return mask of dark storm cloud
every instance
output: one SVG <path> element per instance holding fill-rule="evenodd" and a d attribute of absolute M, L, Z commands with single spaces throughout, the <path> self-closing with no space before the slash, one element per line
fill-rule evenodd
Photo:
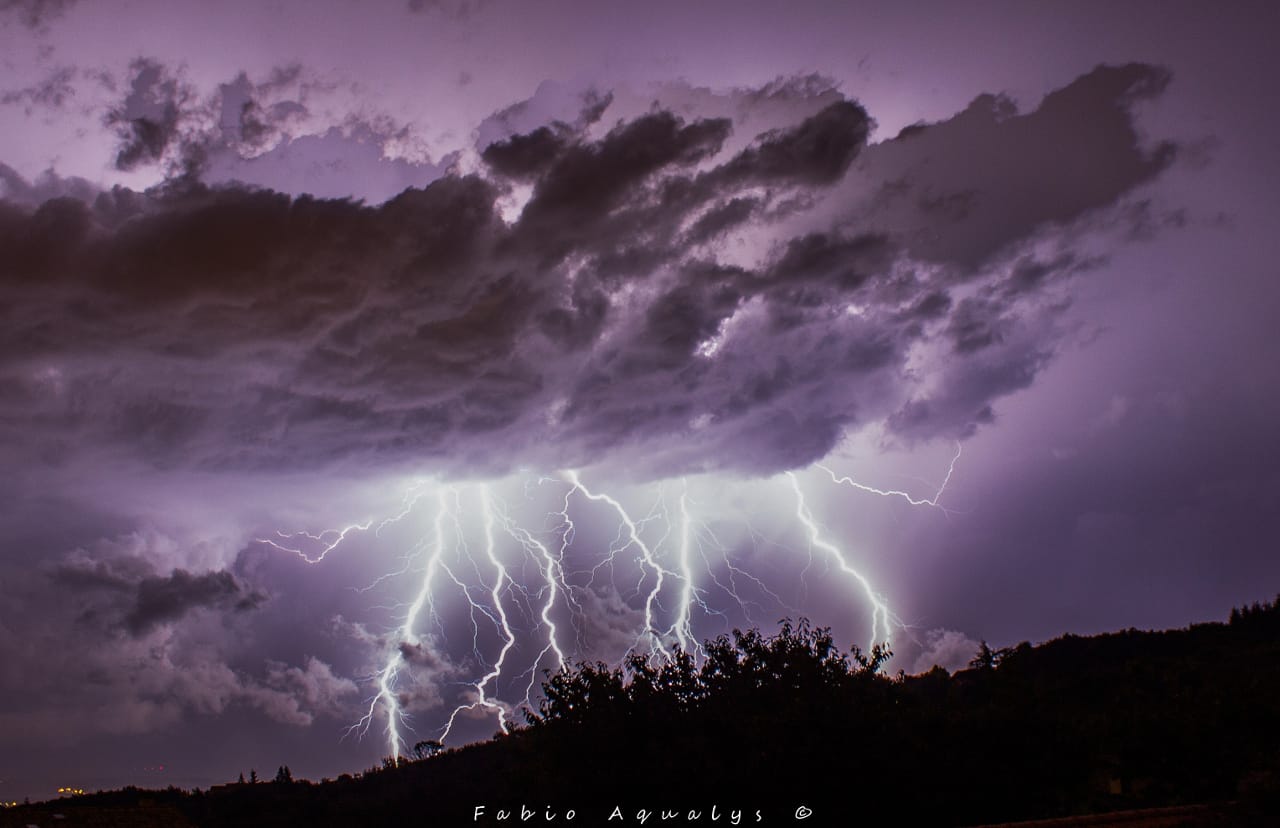
<path fill-rule="evenodd" d="M 565 151 L 572 137 L 564 134 L 562 130 L 548 126 L 542 126 L 530 133 L 515 135 L 505 140 L 492 143 L 483 151 L 482 158 L 495 172 L 508 178 L 519 180 L 537 178 Z"/>
<path fill-rule="evenodd" d="M 687 244 L 694 245 L 705 243 L 742 224 L 752 217 L 761 203 L 758 199 L 747 197 L 737 197 L 710 209 L 693 224 L 686 235 L 685 240 Z"/>
<path fill-rule="evenodd" d="M 810 282 L 838 287 L 842 292 L 852 292 L 873 276 L 883 271 L 890 262 L 895 252 L 885 235 L 870 234 L 844 238 L 827 233 L 812 233 L 788 241 L 783 251 L 768 272 L 768 279 L 780 286 Z"/>
<path fill-rule="evenodd" d="M 1061 276 L 1084 267 L 1063 230 L 1116 204 L 1170 163 L 1170 147 L 1141 147 L 1128 107 L 1163 88 L 1167 75 L 1149 67 L 1098 68 L 1020 116 L 1007 101 L 985 96 L 954 118 L 869 147 L 870 116 L 855 102 L 820 96 L 740 96 L 738 107 L 767 106 L 774 122 L 754 136 L 735 136 L 733 118 L 684 116 L 660 107 L 604 128 L 611 97 L 584 99 L 578 123 L 555 122 L 499 138 L 482 149 L 483 173 L 452 173 L 374 206 L 178 180 L 143 196 L 123 190 L 7 206 L 0 214 L 6 296 L 0 340 L 4 453 L 29 463 L 69 463 L 70 443 L 168 468 L 305 468 L 337 461 L 476 474 L 610 462 L 645 477 L 724 467 L 768 474 L 822 458 L 848 429 L 881 420 L 911 439 L 966 434 L 993 418 L 997 399 L 1029 384 L 1054 352 Z M 182 83 L 157 65 L 140 63 L 119 116 L 124 165 L 164 156 L 183 140 Z M 252 143 L 272 128 L 243 77 L 220 92 L 221 127 Z M 517 185 L 527 185 L 527 202 L 513 221 L 500 212 Z M 913 352 L 934 354 L 922 370 L 907 368 Z M 1059 251 L 1032 255 L 1031 244 Z"/>
<path fill-rule="evenodd" d="M 127 630 L 136 635 L 145 632 L 160 624 L 177 620 L 189 612 L 199 608 L 233 609 L 237 611 L 251 610 L 264 601 L 266 596 L 244 590 L 229 572 L 209 572 L 197 575 L 178 568 L 166 577 L 153 577 L 145 579 L 138 584 L 136 602 L 124 619 Z"/>
<path fill-rule="evenodd" d="M 107 556 L 92 560 L 74 560 L 58 565 L 50 575 L 54 583 L 85 596 L 79 603 L 82 621 L 95 624 L 117 625 L 133 637 L 140 637 L 162 625 L 176 622 L 197 609 L 241 612 L 257 609 L 266 599 L 265 594 L 245 587 L 228 571 L 211 571 L 197 574 L 178 568 L 165 575 L 156 574 L 150 562 L 135 556 Z"/>
<path fill-rule="evenodd" d="M 1134 103 L 1160 95 L 1170 80 L 1168 73 L 1145 65 L 1131 64 L 1118 67 L 1101 67 L 1045 97 L 1035 111 L 1020 115 L 1010 99 L 992 95 L 979 96 L 962 112 L 946 121 L 905 130 L 896 140 L 875 146 L 869 166 L 880 173 L 880 194 L 873 220 L 896 224 L 908 252 L 915 257 L 971 273 L 1042 227 L 1072 223 L 1092 210 L 1110 205 L 1169 166 L 1175 155 L 1175 147 L 1167 142 L 1145 147 L 1130 116 Z"/>
<path fill-rule="evenodd" d="M 521 219 L 520 226 L 536 233 L 552 225 L 559 236 L 573 229 L 584 234 L 583 225 L 593 226 L 607 218 L 608 213 L 626 203 L 629 198 L 640 195 L 639 186 L 660 170 L 690 166 L 716 153 L 732 126 L 726 119 L 701 120 L 688 125 L 670 112 L 656 112 L 618 126 L 598 142 L 578 144 L 559 158 L 540 181 Z"/>
<path fill-rule="evenodd" d="M 760 140 L 722 168 L 721 173 L 728 179 L 754 183 L 795 182 L 813 185 L 829 184 L 842 176 L 867 139 L 872 125 L 867 113 L 854 101 L 839 101 L 828 106 L 795 127 L 761 136 Z"/>

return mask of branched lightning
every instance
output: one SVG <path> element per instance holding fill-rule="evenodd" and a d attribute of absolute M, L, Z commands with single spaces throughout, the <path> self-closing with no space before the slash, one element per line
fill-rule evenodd
<path fill-rule="evenodd" d="M 528 680 L 523 703 L 528 707 L 533 707 L 532 696 L 538 668 L 549 653 L 554 653 L 557 670 L 566 663 L 566 657 L 558 639 L 558 629 L 552 615 L 556 605 L 556 600 L 562 591 L 567 594 L 562 567 L 564 547 L 558 557 L 553 556 L 546 545 L 536 539 L 531 533 L 515 524 L 503 514 L 502 519 L 504 529 L 539 566 L 543 581 L 540 596 L 543 600 L 540 614 L 541 624 L 547 631 L 546 643 L 527 671 Z M 572 526 L 570 521 L 562 536 L 565 547 L 571 542 Z M 568 521 L 566 504 L 565 520 Z"/>
<path fill-rule="evenodd" d="M 655 621 L 655 605 L 663 586 L 664 576 L 670 573 L 659 565 L 652 549 L 642 539 L 637 524 L 629 515 L 621 503 L 609 495 L 590 491 L 581 482 L 576 472 L 568 471 L 564 475 L 576 491 L 581 491 L 588 500 L 608 503 L 617 513 L 627 536 L 626 542 L 610 550 L 615 553 L 633 545 L 639 550 L 642 562 L 654 573 L 654 584 L 648 593 L 644 605 L 644 628 L 637 639 L 637 644 L 647 639 L 650 654 L 660 654 L 669 658 L 671 654 L 664 645 Z"/>
<path fill-rule="evenodd" d="M 404 649 L 397 644 L 377 677 L 377 692 L 371 701 L 368 711 L 352 728 L 363 735 L 368 729 L 379 706 L 384 709 L 387 721 L 386 730 L 392 758 L 397 759 L 405 753 L 399 726 L 406 723 L 405 714 L 394 686 L 400 671 L 405 665 Z M 399 632 L 399 641 L 408 644 L 415 644 L 420 640 L 415 630 L 419 616 L 424 607 L 431 607 L 431 586 L 445 546 L 444 522 L 448 507 L 444 490 L 440 490 L 437 497 L 437 510 L 434 522 L 434 545 L 431 550 L 420 587 L 406 614 Z"/>
<path fill-rule="evenodd" d="M 707 530 L 712 546 L 718 553 L 728 576 L 728 584 L 723 583 L 715 574 L 714 569 L 704 547 L 700 543 L 699 547 L 709 576 L 715 585 L 731 597 L 741 609 L 745 618 L 755 622 L 749 608 L 754 605 L 762 611 L 766 608 L 758 602 L 746 599 L 741 596 L 738 582 L 740 578 L 751 583 L 762 593 L 773 601 L 775 605 L 788 611 L 793 614 L 798 614 L 799 610 L 786 602 L 761 579 L 732 563 L 728 550 L 711 531 Z M 748 521 L 744 521 L 754 544 L 759 544 L 760 538 Z"/>
<path fill-rule="evenodd" d="M 485 707 L 495 711 L 500 730 L 506 731 L 507 726 L 506 713 L 502 705 L 486 697 L 486 686 L 501 676 L 504 662 L 516 640 L 502 601 L 503 584 L 511 582 L 506 567 L 501 563 L 495 551 L 494 523 L 495 519 L 490 492 L 486 486 L 480 487 L 484 525 L 484 535 L 486 554 L 497 573 L 491 592 L 494 607 L 500 619 L 503 643 L 499 656 L 490 671 L 474 684 L 477 695 L 476 701 L 455 708 L 441 734 L 440 741 L 445 741 L 452 729 L 456 718 L 462 711 Z"/>
<path fill-rule="evenodd" d="M 872 608 L 872 616 L 870 646 L 874 647 L 878 643 L 888 643 L 892 633 L 890 626 L 891 613 L 883 598 L 876 592 L 867 578 L 857 570 L 851 566 L 840 549 L 823 538 L 821 532 L 808 507 L 798 480 L 793 472 L 786 473 L 796 497 L 796 518 L 805 528 L 808 534 L 811 549 L 815 547 L 827 553 L 841 571 L 852 577 L 861 585 Z"/>
<path fill-rule="evenodd" d="M 373 688 L 365 710 L 348 732 L 364 737 L 376 721 L 383 722 L 391 757 L 406 756 L 407 733 L 414 731 L 410 713 L 415 682 L 436 681 L 452 695 L 451 710 L 436 730 L 441 742 L 458 735 L 462 719 L 492 716 L 501 732 L 511 729 L 515 710 L 536 708 L 535 690 L 540 674 L 566 666 L 572 658 L 591 652 L 591 590 L 612 589 L 639 626 L 627 652 L 667 660 L 678 650 L 704 658 L 699 632 L 707 621 L 728 629 L 735 616 L 751 621 L 772 608 L 795 612 L 768 583 L 735 560 L 735 545 L 723 543 L 682 478 L 674 497 L 666 484 L 658 484 L 652 508 L 639 519 L 613 494 L 586 487 L 577 471 L 570 470 L 524 482 L 525 499 L 533 501 L 542 483 L 563 487 L 542 526 L 523 526 L 488 484 L 463 487 L 415 483 L 392 515 L 319 532 L 280 533 L 259 541 L 315 565 L 357 533 L 379 534 L 395 524 L 413 525 L 410 519 L 435 498 L 428 530 L 409 546 L 397 566 L 356 591 L 393 589 L 397 579 L 418 577 L 411 601 L 385 607 L 395 615 L 374 672 L 367 678 Z M 805 535 L 808 563 L 800 574 L 800 586 L 820 553 L 857 586 L 856 600 L 871 605 L 871 644 L 887 643 L 897 622 L 883 597 L 816 520 L 795 473 L 786 473 L 795 500 L 794 519 Z M 583 501 L 602 505 L 617 524 L 612 540 L 594 549 L 583 549 L 579 534 Z M 835 484 L 938 509 L 960 455 L 959 445 L 938 491 L 929 499 L 861 484 L 819 464 Z M 462 611 L 470 617 L 470 653 L 459 652 L 460 641 L 450 642 L 449 630 Z M 746 524 L 750 539 L 775 545 L 779 554 L 795 554 Z M 440 590 L 455 590 L 466 604 L 444 603 Z M 469 681 L 452 680 L 470 664 L 478 667 Z M 592 511 L 589 525 L 599 532 L 600 511 Z M 465 516 L 467 504 L 478 503 L 478 515 Z M 425 697 L 444 704 L 434 687 Z M 619 590 L 619 578 L 634 585 Z"/>
<path fill-rule="evenodd" d="M 370 520 L 362 524 L 352 524 L 339 530 L 328 530 L 314 535 L 304 531 L 291 533 L 275 532 L 279 541 L 269 538 L 257 538 L 256 541 L 296 555 L 309 564 L 317 564 L 323 561 L 327 554 L 343 543 L 351 532 L 358 531 L 367 531 L 374 521 Z M 313 558 L 299 546 L 290 546 L 285 543 L 296 543 L 298 538 L 304 538 L 322 545 L 321 551 Z"/>

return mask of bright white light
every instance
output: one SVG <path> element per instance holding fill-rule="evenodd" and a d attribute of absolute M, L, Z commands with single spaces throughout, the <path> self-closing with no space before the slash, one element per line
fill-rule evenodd
<path fill-rule="evenodd" d="M 794 473 L 770 480 L 740 481 L 707 476 L 628 487 L 617 494 L 584 483 L 578 471 L 566 471 L 554 477 L 457 487 L 415 480 L 385 517 L 318 532 L 279 533 L 260 542 L 317 566 L 357 533 L 387 542 L 413 527 L 412 515 L 427 512 L 429 528 L 392 569 L 356 591 L 396 594 L 403 579 L 415 579 L 412 598 L 400 606 L 393 629 L 377 641 L 382 650 L 366 710 L 349 731 L 365 735 L 375 719 L 384 721 L 388 749 L 393 757 L 406 755 L 413 726 L 404 699 L 421 681 L 435 681 L 455 696 L 444 702 L 432 733 L 440 739 L 469 737 L 455 732 L 464 719 L 490 718 L 504 731 L 517 710 L 536 708 L 535 689 L 544 669 L 557 669 L 577 658 L 612 659 L 615 666 L 633 651 L 657 660 L 671 659 L 675 647 L 700 659 L 703 639 L 744 624 L 764 625 L 800 612 L 781 595 L 808 592 L 807 573 L 787 560 L 821 552 L 844 577 L 824 581 L 823 592 L 844 597 L 850 608 L 870 608 L 870 645 L 888 643 L 898 620 L 844 545 L 823 528 Z M 938 507 L 959 458 L 959 447 L 937 492 L 929 498 L 859 483 L 821 466 L 835 484 L 917 505 Z M 603 651 L 583 631 L 609 629 L 612 652 Z M 647 512 L 632 509 L 638 494 L 651 500 Z M 600 617 L 600 595 L 612 595 L 607 617 Z M 510 503 L 498 496 L 503 489 L 517 493 Z M 459 621 L 469 634 L 466 640 L 454 633 Z M 460 642 L 470 639 L 470 652 L 459 652 Z M 804 546 L 793 547 L 798 530 Z"/>

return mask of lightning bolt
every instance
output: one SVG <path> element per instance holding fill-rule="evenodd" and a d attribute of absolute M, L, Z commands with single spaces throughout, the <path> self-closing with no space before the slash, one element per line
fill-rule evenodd
<path fill-rule="evenodd" d="M 362 524 L 352 524 L 339 530 L 326 530 L 315 535 L 304 531 L 291 533 L 277 532 L 276 535 L 281 541 L 269 538 L 255 538 L 256 542 L 263 543 L 283 551 L 295 554 L 308 564 L 318 564 L 332 551 L 344 542 L 349 534 L 356 531 L 367 531 L 374 521 L 370 520 Z M 296 543 L 297 538 L 303 538 L 322 545 L 320 553 L 313 559 L 300 546 L 288 546 L 281 542 Z"/>
<path fill-rule="evenodd" d="M 480 490 L 484 523 L 484 535 L 486 555 L 497 573 L 490 593 L 494 608 L 499 617 L 504 642 L 497 659 L 492 668 L 474 684 L 477 700 L 469 704 L 459 706 L 454 709 L 441 733 L 440 741 L 447 739 L 459 713 L 483 707 L 495 710 L 499 729 L 505 733 L 508 724 L 503 706 L 495 701 L 486 697 L 486 686 L 501 677 L 504 662 L 516 639 L 502 600 L 503 585 L 512 583 L 506 568 L 496 556 L 494 530 L 495 515 L 488 486 L 481 486 Z"/>
<path fill-rule="evenodd" d="M 256 542 L 262 543 L 283 551 L 295 554 L 308 564 L 317 564 L 322 562 L 327 555 L 343 543 L 351 533 L 358 531 L 367 531 L 373 526 L 374 520 L 370 519 L 362 523 L 353 523 L 341 529 L 331 529 L 315 534 L 303 531 L 288 533 L 277 531 L 275 536 L 281 540 L 269 538 L 255 538 Z M 419 481 L 410 486 L 402 499 L 403 507 L 400 512 L 379 522 L 374 531 L 375 537 L 387 526 L 401 521 L 411 512 L 418 501 L 423 496 L 422 489 L 423 483 Z M 294 543 L 299 537 L 322 545 L 320 552 L 313 558 L 304 551 L 300 546 L 288 546 L 281 542 Z"/>
<path fill-rule="evenodd" d="M 406 754 L 399 726 L 408 724 L 405 712 L 394 689 L 399 674 L 405 665 L 404 648 L 397 643 L 377 678 L 377 692 L 371 701 L 367 713 L 351 728 L 362 735 L 366 733 L 380 706 L 385 712 L 388 743 L 393 761 Z M 445 543 L 444 521 L 449 508 L 442 488 L 437 494 L 437 509 L 434 524 L 434 543 L 431 549 L 419 591 L 407 611 L 399 631 L 398 641 L 404 644 L 418 644 L 420 639 L 415 631 L 422 609 L 431 607 L 431 585 L 440 566 Z"/>
<path fill-rule="evenodd" d="M 688 506 L 688 491 L 687 480 L 682 480 L 679 502 L 680 511 L 679 564 L 680 577 L 683 583 L 677 616 L 669 633 L 674 635 L 681 649 L 686 653 L 690 651 L 690 640 L 697 646 L 690 624 L 690 617 L 693 603 L 696 597 L 690 560 L 691 534 L 691 519 Z"/>
<path fill-rule="evenodd" d="M 528 678 L 524 701 L 526 707 L 532 708 L 532 694 L 538 668 L 549 653 L 554 653 L 557 669 L 564 666 L 566 658 L 558 639 L 558 628 L 552 616 L 560 592 L 569 593 L 563 574 L 563 559 L 565 550 L 571 541 L 573 532 L 573 523 L 568 517 L 567 495 L 563 514 L 564 518 L 561 549 L 559 556 L 553 556 L 546 545 L 536 539 L 531 533 L 515 524 L 503 514 L 502 518 L 504 530 L 539 564 L 543 582 L 541 593 L 543 600 L 540 613 L 541 625 L 547 629 L 547 641 L 527 672 Z"/>
<path fill-rule="evenodd" d="M 644 628 L 637 640 L 637 645 L 647 637 L 651 654 L 660 654 L 665 658 L 670 658 L 671 654 L 664 646 L 656 624 L 654 608 L 663 586 L 664 576 L 670 573 L 659 565 L 652 549 L 642 540 L 637 524 L 630 516 L 620 502 L 605 493 L 593 493 L 583 485 L 575 471 L 566 471 L 565 478 L 573 487 L 572 491 L 579 491 L 589 500 L 606 503 L 617 512 L 627 536 L 626 542 L 611 549 L 611 556 L 633 545 L 639 550 L 642 562 L 654 573 L 654 584 L 647 595 L 644 606 Z"/>
<path fill-rule="evenodd" d="M 319 532 L 278 533 L 258 541 L 315 565 L 357 533 L 379 533 L 414 513 L 435 495 L 430 526 L 402 557 L 403 563 L 357 591 L 366 592 L 393 578 L 420 576 L 411 601 L 393 608 L 395 621 L 375 672 L 366 678 L 375 687 L 363 713 L 347 731 L 363 738 L 376 722 L 384 722 L 387 744 L 394 761 L 406 754 L 406 734 L 413 730 L 405 693 L 418 666 L 413 654 L 424 647 L 449 646 L 444 621 L 437 612 L 438 590 L 456 588 L 467 604 L 472 629 L 471 656 L 480 667 L 471 680 L 454 683 L 463 693 L 437 731 L 442 742 L 454 734 L 463 715 L 474 710 L 494 717 L 501 732 L 512 727 L 511 713 L 521 706 L 532 710 L 538 673 L 545 666 L 561 669 L 574 653 L 589 652 L 587 609 L 580 599 L 605 575 L 613 584 L 634 566 L 637 581 L 627 602 L 642 609 L 643 623 L 628 651 L 670 661 L 676 650 L 701 658 L 705 656 L 695 630 L 695 616 L 730 621 L 725 601 L 733 602 L 748 621 L 771 605 L 795 612 L 767 583 L 742 567 L 700 513 L 687 479 L 681 479 L 677 496 L 669 495 L 670 483 L 658 483 L 653 507 L 638 519 L 614 495 L 587 486 L 574 469 L 536 480 L 564 488 L 541 527 L 523 527 L 487 484 L 475 484 L 464 497 L 459 488 L 413 483 L 392 515 Z M 883 598 L 840 546 L 824 534 L 795 473 L 787 472 L 797 524 L 804 530 L 809 558 L 802 579 L 821 553 L 856 586 L 871 608 L 871 646 L 888 642 L 898 622 Z M 578 530 L 575 513 L 583 501 L 600 504 L 617 518 L 617 532 L 607 548 L 582 569 L 569 563 Z M 960 458 L 959 444 L 936 494 L 923 499 L 904 491 L 867 486 L 818 463 L 834 484 L 947 511 L 940 503 Z M 523 684 L 524 696 L 507 702 L 503 692 Z M 463 520 L 466 507 L 478 502 L 478 521 Z M 564 638 L 565 618 L 575 638 L 569 647 Z M 746 520 L 747 529 L 757 545 L 763 539 Z M 530 479 L 525 479 L 525 499 L 532 499 Z M 513 559 L 506 547 L 524 556 Z"/>
<path fill-rule="evenodd" d="M 838 485 L 847 485 L 864 492 L 887 497 L 898 497 L 904 499 L 914 506 L 928 506 L 938 508 L 947 513 L 945 507 L 940 506 L 939 502 L 949 483 L 961 454 L 961 444 L 957 442 L 956 451 L 951 461 L 945 476 L 932 498 L 916 498 L 907 492 L 899 490 L 884 490 L 859 483 L 846 476 L 837 477 L 836 473 L 823 464 L 815 464 L 816 467 L 828 473 L 834 483 Z"/>
<path fill-rule="evenodd" d="M 680 516 L 677 554 L 678 566 L 677 575 L 681 583 L 680 596 L 675 618 L 667 634 L 674 638 L 681 650 L 696 657 L 705 655 L 702 645 L 692 630 L 692 613 L 695 606 L 709 616 L 727 617 L 725 613 L 711 607 L 705 600 L 706 592 L 698 587 L 694 575 L 692 555 L 695 546 L 705 566 L 710 581 L 734 601 L 747 619 L 752 617 L 747 603 L 737 592 L 736 578 L 741 576 L 753 581 L 768 594 L 776 598 L 759 580 L 732 564 L 724 547 L 709 527 L 694 518 L 690 508 L 687 479 L 682 479 L 680 496 L 678 501 Z M 703 534 L 709 538 L 709 544 L 721 553 L 722 561 L 729 575 L 729 584 L 723 583 L 715 574 L 702 539 Z"/>
<path fill-rule="evenodd" d="M 810 549 L 817 548 L 827 553 L 841 571 L 853 578 L 861 585 L 872 608 L 870 647 L 874 647 L 878 643 L 888 643 L 892 633 L 890 626 L 891 612 L 881 596 L 876 592 L 867 578 L 849 564 L 842 551 L 836 546 L 823 538 L 819 527 L 807 505 L 803 492 L 794 473 L 786 472 L 796 498 L 796 518 L 805 528 L 809 537 Z"/>

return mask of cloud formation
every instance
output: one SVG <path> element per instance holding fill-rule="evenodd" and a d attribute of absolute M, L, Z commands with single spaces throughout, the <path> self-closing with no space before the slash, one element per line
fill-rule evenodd
<path fill-rule="evenodd" d="M 240 612 L 254 609 L 267 599 L 262 593 L 244 588 L 230 572 L 220 571 L 193 574 L 184 569 L 175 569 L 167 575 L 156 574 L 148 562 L 137 556 L 99 558 L 93 561 L 74 559 L 57 567 L 51 575 L 55 584 L 86 600 L 85 592 L 94 594 L 82 611 L 81 620 L 96 623 L 106 622 L 118 626 L 134 637 L 142 636 L 163 624 L 175 622 L 198 608 Z"/>
<path fill-rule="evenodd" d="M 196 573 L 162 564 L 178 556 L 175 539 L 150 531 L 137 531 L 55 555 L 43 566 L 12 568 L 4 583 L 9 598 L 0 609 L 0 644 L 7 656 L 0 664 L 0 684 L 7 700 L 0 724 L 9 745 L 64 745 L 106 734 L 137 734 L 166 729 L 190 715 L 220 714 L 231 709 L 253 711 L 285 725 L 308 725 L 321 715 L 346 719 L 358 694 L 354 682 L 335 673 L 330 663 L 305 652 L 290 656 L 295 664 L 254 654 L 252 614 L 268 600 L 263 592 L 248 586 L 243 577 L 221 570 Z"/>
<path fill-rule="evenodd" d="M 955 116 L 868 147 L 872 118 L 856 101 L 786 93 L 794 104 L 739 95 L 737 107 L 768 106 L 775 123 L 751 136 L 736 135 L 733 116 L 695 117 L 658 106 L 633 118 L 610 120 L 611 97 L 590 99 L 577 123 L 554 121 L 480 146 L 477 169 L 451 173 L 374 206 L 232 186 L 208 187 L 186 175 L 150 193 L 66 191 L 33 207 L 30 197 L 0 204 L 0 242 L 6 297 L 0 341 L 0 452 L 21 466 L 73 466 L 81 457 L 111 455 L 162 468 L 313 468 L 336 462 L 484 476 L 526 467 L 623 466 L 642 478 L 721 469 L 765 475 L 824 457 L 847 431 L 881 420 L 904 439 L 963 436 L 993 418 L 997 399 L 1029 384 L 1054 353 L 1061 283 L 1090 262 L 1069 232 L 1099 211 L 1113 209 L 1172 163 L 1171 145 L 1144 146 L 1133 124 L 1132 105 L 1160 93 L 1169 78 L 1158 68 L 1132 65 L 1096 68 L 1023 115 L 1006 99 L 985 95 Z M 125 106 L 112 114 L 122 140 L 117 162 L 126 166 L 170 158 L 184 130 L 182 82 L 157 65 L 139 63 Z M 236 141 L 257 140 L 272 128 L 244 81 Z M 37 189 L 8 175 L 6 194 Z"/>

